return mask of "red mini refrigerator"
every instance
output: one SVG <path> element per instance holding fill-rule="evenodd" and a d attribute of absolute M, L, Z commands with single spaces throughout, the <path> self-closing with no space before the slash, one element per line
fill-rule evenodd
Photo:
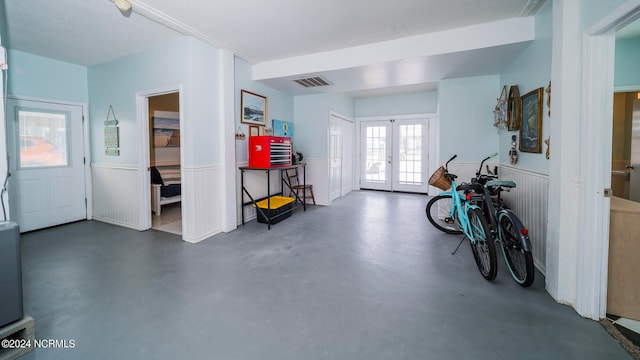
<path fill-rule="evenodd" d="M 292 165 L 292 143 L 291 138 L 272 136 L 250 136 L 249 140 L 248 163 L 249 167 L 262 168 L 266 168 L 284 166 Z"/>

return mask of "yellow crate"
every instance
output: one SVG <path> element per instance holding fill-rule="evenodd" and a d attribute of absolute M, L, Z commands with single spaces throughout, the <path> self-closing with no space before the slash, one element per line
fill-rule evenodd
<path fill-rule="evenodd" d="M 271 197 L 270 198 L 270 208 L 271 210 L 278 209 L 282 207 L 295 201 L 295 198 L 279 196 L 273 196 Z M 257 206 L 263 209 L 267 209 L 269 205 L 268 203 L 268 199 L 264 199 L 264 200 L 257 202 Z"/>

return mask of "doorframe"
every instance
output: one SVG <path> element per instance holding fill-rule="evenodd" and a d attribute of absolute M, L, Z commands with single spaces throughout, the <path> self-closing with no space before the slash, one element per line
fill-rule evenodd
<path fill-rule="evenodd" d="M 151 181 L 150 176 L 150 163 L 149 114 L 148 99 L 155 96 L 164 95 L 178 92 L 181 111 L 183 107 L 183 86 L 179 84 L 169 86 L 136 92 L 136 115 L 138 126 L 138 139 L 140 139 L 140 145 L 138 153 L 138 169 L 139 211 L 139 231 L 151 229 L 152 224 L 150 188 Z M 182 200 L 182 235 L 183 241 L 185 236 L 184 225 L 184 218 L 187 199 L 183 195 Z M 181 178 L 184 178 L 183 167 L 184 169 L 184 146 L 180 146 Z M 181 112 L 179 125 L 180 127 L 180 133 L 184 135 L 184 123 Z"/>
<path fill-rule="evenodd" d="M 428 164 L 427 169 L 428 173 L 424 176 L 429 176 L 439 167 L 439 118 L 438 113 L 420 113 L 416 114 L 397 115 L 379 116 L 356 117 L 355 128 L 355 148 L 357 152 L 354 155 L 354 159 L 357 159 L 357 163 L 354 164 L 355 168 L 354 175 L 354 190 L 361 190 L 361 164 L 362 160 L 361 145 L 361 128 L 362 122 L 375 121 L 382 121 L 394 119 L 397 120 L 408 120 L 427 119 L 427 124 L 429 137 L 428 140 L 427 158 Z"/>
<path fill-rule="evenodd" d="M 601 121 L 601 119 L 611 119 L 613 111 L 615 46 L 615 32 L 640 17 L 640 0 L 631 0 L 620 6 L 585 31 L 583 37 L 583 60 L 581 105 L 584 118 L 581 139 L 581 171 L 583 203 L 591 205 L 581 207 L 578 214 L 580 223 L 578 237 L 583 246 L 579 246 L 577 256 L 576 299 L 576 311 L 583 316 L 596 320 L 606 316 L 608 273 L 610 199 L 604 195 L 604 190 L 610 186 L 612 139 L 612 121 Z"/>
<path fill-rule="evenodd" d="M 86 204 L 86 220 L 93 220 L 93 193 L 92 186 L 91 163 L 91 149 L 89 126 L 88 107 L 87 103 L 63 100 L 47 99 L 35 97 L 23 96 L 8 94 L 6 100 L 30 101 L 72 106 L 80 106 L 82 114 L 83 140 L 83 156 L 85 160 L 83 165 L 84 171 L 85 192 Z M 11 134 L 6 133 L 7 130 L 5 128 L 5 138 Z M 10 215 L 10 208 L 7 204 L 8 214 Z M 5 149 L 8 145 L 5 140 Z M 5 123 L 9 121 L 9 119 L 5 119 Z M 8 155 L 9 149 L 6 149 Z M 10 166 L 7 162 L 7 168 Z M 8 205 L 8 196 L 7 198 L 7 203 Z"/>

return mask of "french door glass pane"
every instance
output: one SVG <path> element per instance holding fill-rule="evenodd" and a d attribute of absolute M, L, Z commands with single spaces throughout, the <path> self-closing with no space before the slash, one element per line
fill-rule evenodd
<path fill-rule="evenodd" d="M 418 185 L 422 183 L 422 130 L 423 126 L 420 124 L 414 124 L 410 125 L 399 125 L 399 177 L 398 179 L 400 184 L 416 184 Z"/>
<path fill-rule="evenodd" d="M 385 182 L 386 176 L 386 126 L 368 126 L 366 129 L 366 171 L 365 180 L 373 182 Z"/>
<path fill-rule="evenodd" d="M 18 115 L 19 145 L 18 168 L 24 168 L 43 167 L 68 166 L 67 119 L 67 114 L 61 113 L 54 113 L 19 110 Z"/>

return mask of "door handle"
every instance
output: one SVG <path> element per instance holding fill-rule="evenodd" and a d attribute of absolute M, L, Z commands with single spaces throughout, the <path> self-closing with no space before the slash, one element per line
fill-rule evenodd
<path fill-rule="evenodd" d="M 632 165 L 628 165 L 627 164 L 626 169 L 634 169 L 634 166 Z"/>

